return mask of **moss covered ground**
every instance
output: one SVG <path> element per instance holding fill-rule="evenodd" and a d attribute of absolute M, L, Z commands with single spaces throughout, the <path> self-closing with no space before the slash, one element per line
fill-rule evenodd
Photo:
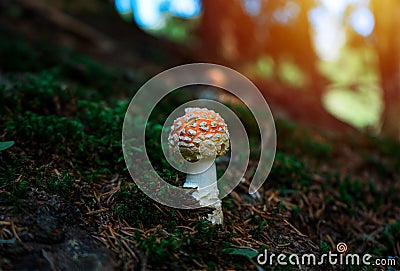
<path fill-rule="evenodd" d="M 121 130 L 125 111 L 134 92 L 150 76 L 139 71 L 109 66 L 73 51 L 38 43 L 27 43 L 20 38 L 2 30 L 0 40 L 0 141 L 16 141 L 13 146 L 0 152 L 0 270 L 106 270 L 114 268 L 120 270 L 365 270 L 386 270 L 386 267 L 344 265 L 300 266 L 257 265 L 255 256 L 261 252 L 294 254 L 334 252 L 339 241 L 347 244 L 349 253 L 370 254 L 374 257 L 394 256 L 399 269 L 400 238 L 400 143 L 393 140 L 357 132 L 340 136 L 303 127 L 282 118 L 276 120 L 278 139 L 276 159 L 270 175 L 256 198 L 246 194 L 251 178 L 251 169 L 246 175 L 246 179 L 230 195 L 223 199 L 225 222 L 224 226 L 214 226 L 198 219 L 206 210 L 179 210 L 160 205 L 143 194 L 134 183 L 126 169 L 121 148 Z M 148 135 L 148 148 L 159 174 L 170 183 L 182 184 L 184 176 L 169 168 L 163 159 L 159 139 L 164 118 L 161 110 L 148 125 L 154 133 Z M 257 162 L 255 158 L 249 165 L 254 167 Z M 257 144 L 251 144 L 255 153 Z M 256 136 L 249 141 L 256 142 Z"/>

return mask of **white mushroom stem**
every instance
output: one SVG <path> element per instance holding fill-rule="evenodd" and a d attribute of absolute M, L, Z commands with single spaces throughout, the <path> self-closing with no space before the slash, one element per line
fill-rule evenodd
<path fill-rule="evenodd" d="M 197 162 L 194 168 L 194 172 L 199 171 L 204 168 L 211 164 L 206 170 L 200 173 L 194 174 L 187 174 L 186 180 L 183 187 L 190 188 L 198 188 L 192 195 L 199 202 L 200 206 L 205 206 L 215 208 L 212 214 L 209 214 L 207 219 L 214 224 L 223 224 L 223 214 L 222 210 L 221 201 L 218 197 L 219 193 L 217 182 L 216 166 L 213 158 L 206 158 Z"/>

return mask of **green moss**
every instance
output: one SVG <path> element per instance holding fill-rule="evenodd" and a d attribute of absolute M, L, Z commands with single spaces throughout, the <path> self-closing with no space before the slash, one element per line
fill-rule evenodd
<path fill-rule="evenodd" d="M 331 250 L 329 244 L 323 241 L 321 241 L 320 244 L 320 250 L 322 254 L 326 254 Z"/>
<path fill-rule="evenodd" d="M 276 120 L 276 124 L 278 143 L 277 147 L 280 151 L 298 156 L 303 156 L 312 158 L 317 159 L 324 159 L 321 161 L 325 161 L 330 159 L 333 151 L 333 147 L 331 146 L 329 142 L 323 142 L 323 141 L 314 139 L 310 134 L 310 132 L 304 128 L 298 126 L 292 122 L 284 119 L 278 118 Z"/>
<path fill-rule="evenodd" d="M 31 141 L 48 146 L 51 144 L 58 145 L 60 150 L 65 150 L 68 144 L 77 144 L 73 142 L 80 142 L 85 136 L 82 123 L 75 120 L 71 120 L 65 117 L 60 117 L 52 115 L 48 116 L 36 114 L 30 111 L 26 111 L 7 122 L 6 127 L 6 131 L 13 134 L 19 141 L 24 142 Z"/>
<path fill-rule="evenodd" d="M 382 158 L 375 155 L 369 154 L 371 153 L 367 153 L 363 155 L 364 161 L 364 166 L 367 168 L 372 169 L 378 173 L 378 175 L 384 177 L 389 178 L 393 177 L 393 172 L 394 172 L 393 168 L 394 166 L 391 161 L 384 161 Z"/>
<path fill-rule="evenodd" d="M 390 160 L 394 162 L 394 166 L 397 168 L 400 167 L 400 142 L 394 139 L 389 138 L 385 137 L 370 137 L 369 139 L 371 144 L 378 150 L 380 154 L 386 157 L 390 158 Z"/>
<path fill-rule="evenodd" d="M 400 236 L 400 220 L 398 220 L 388 225 L 387 226 L 382 235 L 384 241 L 387 245 L 386 250 L 388 250 L 390 246 L 391 247 L 395 246 L 396 240 L 399 240 Z"/>
<path fill-rule="evenodd" d="M 345 203 L 350 208 L 348 209 L 352 214 L 355 209 L 367 210 L 368 209 L 377 210 L 381 207 L 384 202 L 385 195 L 380 191 L 377 190 L 376 185 L 372 182 L 364 183 L 357 179 L 351 179 L 350 177 L 346 176 L 343 180 L 339 180 L 339 184 L 340 200 Z"/>
<path fill-rule="evenodd" d="M 0 196 L 0 206 L 2 203 L 4 204 L 12 206 L 15 210 L 20 211 L 25 207 L 25 200 L 28 195 L 29 183 L 25 175 L 21 173 L 16 163 L 5 161 L 0 162 L 0 192 L 2 189 L 2 196 Z"/>
<path fill-rule="evenodd" d="M 151 235 L 145 239 L 139 239 L 139 245 L 143 251 L 144 250 L 147 257 L 150 258 L 153 263 L 160 264 L 171 261 L 175 261 L 178 259 L 177 256 L 178 249 L 182 244 L 181 240 L 172 235 L 166 237 L 161 235 L 155 236 L 157 235 Z"/>
<path fill-rule="evenodd" d="M 121 136 L 122 123 L 127 105 L 127 101 L 115 101 L 108 104 L 104 102 L 97 102 L 85 100 L 77 100 L 77 96 L 83 96 L 76 89 L 64 87 L 62 82 L 58 80 L 54 73 L 44 72 L 36 76 L 29 74 L 21 81 L 17 81 L 12 91 L 2 90 L 5 95 L 4 102 L 6 106 L 3 110 L 12 114 L 2 116 L 5 120 L 5 130 L 8 135 L 23 145 L 33 141 L 33 147 L 38 147 L 43 150 L 57 146 L 55 153 L 66 155 L 77 160 L 86 160 L 101 166 L 112 166 L 122 161 Z M 73 111 L 77 112 L 71 115 Z"/>
<path fill-rule="evenodd" d="M 276 153 L 275 161 L 270 174 L 270 178 L 277 181 L 277 185 L 284 193 L 287 189 L 291 189 L 293 188 L 297 189 L 301 189 L 301 187 L 305 187 L 309 185 L 311 180 L 310 175 L 304 164 L 293 156 L 283 154 L 281 151 Z"/>
<path fill-rule="evenodd" d="M 50 177 L 42 179 L 38 181 L 41 186 L 43 186 L 45 191 L 52 194 L 57 194 L 65 198 L 67 198 L 71 196 L 73 187 L 75 181 L 73 177 L 67 172 L 62 172 L 64 173 L 56 174 L 52 174 Z"/>
<path fill-rule="evenodd" d="M 292 216 L 295 217 L 299 216 L 301 211 L 300 207 L 296 205 L 295 204 L 292 208 Z"/>

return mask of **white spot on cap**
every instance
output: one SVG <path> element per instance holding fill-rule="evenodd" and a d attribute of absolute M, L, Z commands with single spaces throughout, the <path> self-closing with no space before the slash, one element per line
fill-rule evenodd
<path fill-rule="evenodd" d="M 192 143 L 179 142 L 178 145 L 181 147 L 194 147 L 194 144 Z"/>
<path fill-rule="evenodd" d="M 192 129 L 189 129 L 188 132 L 189 135 L 192 136 L 196 135 L 196 131 Z"/>
<path fill-rule="evenodd" d="M 199 144 L 203 141 L 201 139 L 197 138 L 193 140 L 193 143 L 198 144 Z"/>
<path fill-rule="evenodd" d="M 192 139 L 190 137 L 186 136 L 181 136 L 180 135 L 179 140 L 189 142 L 191 142 Z"/>
<path fill-rule="evenodd" d="M 178 121 L 176 121 L 175 125 L 175 129 L 178 129 L 182 127 L 182 124 L 180 120 Z"/>
<path fill-rule="evenodd" d="M 201 130 L 206 131 L 210 130 L 209 129 L 209 127 L 207 127 L 207 122 L 204 121 L 199 124 Z"/>

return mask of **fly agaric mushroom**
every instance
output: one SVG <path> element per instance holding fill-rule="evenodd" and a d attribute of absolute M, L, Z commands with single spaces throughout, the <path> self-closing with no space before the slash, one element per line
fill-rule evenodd
<path fill-rule="evenodd" d="M 212 110 L 204 108 L 186 108 L 184 116 L 180 117 L 175 120 L 168 138 L 170 148 L 175 154 L 180 153 L 184 159 L 190 162 L 196 162 L 193 170 L 205 168 L 210 165 L 207 169 L 199 173 L 188 173 L 183 187 L 188 188 L 198 188 L 192 195 L 197 199 L 201 206 L 210 206 L 216 209 L 212 213 L 208 215 L 208 220 L 215 224 L 223 224 L 223 218 L 221 201 L 218 197 L 219 193 L 217 181 L 215 158 L 224 155 L 229 148 L 229 133 L 225 122 L 220 115 Z"/>

